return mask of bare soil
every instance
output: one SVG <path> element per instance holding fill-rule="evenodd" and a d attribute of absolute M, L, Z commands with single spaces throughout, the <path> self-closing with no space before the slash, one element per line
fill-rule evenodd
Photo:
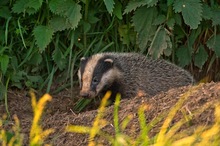
<path fill-rule="evenodd" d="M 144 104 L 148 107 L 145 113 L 147 123 L 148 123 L 157 117 L 163 115 L 166 117 L 169 111 L 186 92 L 190 94 L 174 117 L 172 124 L 174 124 L 187 114 L 193 115 L 191 120 L 179 130 L 185 130 L 190 135 L 198 125 L 209 126 L 214 122 L 214 104 L 220 101 L 220 83 L 216 83 L 212 82 L 212 83 L 201 84 L 194 89 L 190 86 L 183 87 L 172 89 L 167 92 L 163 92 L 153 97 L 138 97 L 131 99 L 123 99 L 120 104 L 119 111 L 119 122 L 123 121 L 128 115 L 132 115 L 133 117 L 123 132 L 130 136 L 135 138 L 139 134 L 140 130 L 137 111 L 138 112 L 139 106 Z M 88 134 L 81 134 L 65 132 L 65 127 L 70 124 L 88 126 L 92 125 L 97 113 L 97 110 L 86 111 L 79 113 L 75 113 L 73 109 L 75 102 L 71 96 L 71 90 L 67 89 L 56 95 L 52 95 L 53 99 L 47 105 L 42 119 L 41 124 L 44 129 L 52 128 L 55 129 L 55 133 L 51 134 L 45 143 L 50 143 L 53 145 L 67 146 L 82 145 L 88 145 Z M 33 116 L 31 104 L 31 99 L 26 91 L 17 91 L 13 90 L 8 92 L 8 105 L 11 115 L 17 115 L 20 120 L 21 127 L 21 131 L 24 135 L 24 145 L 28 145 L 28 136 Z M 109 123 L 101 129 L 111 135 L 114 135 L 113 118 L 113 105 L 107 107 L 104 118 Z M 156 125 L 155 125 L 149 133 L 149 136 L 153 136 L 158 133 L 164 120 L 164 118 Z M 109 145 L 107 141 L 102 137 L 96 137 L 96 140 L 105 145 Z M 0 103 L 0 116 L 6 113 L 5 108 L 3 103 Z M 8 129 L 14 124 L 12 119 L 5 127 Z M 77 98 L 77 89 L 76 87 L 73 97 Z"/>

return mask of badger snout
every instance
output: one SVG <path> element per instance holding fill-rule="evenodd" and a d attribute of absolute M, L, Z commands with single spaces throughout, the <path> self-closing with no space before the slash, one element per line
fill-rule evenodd
<path fill-rule="evenodd" d="M 81 89 L 80 94 L 80 96 L 84 98 L 93 98 L 97 95 L 93 92 L 91 91 L 82 91 Z"/>

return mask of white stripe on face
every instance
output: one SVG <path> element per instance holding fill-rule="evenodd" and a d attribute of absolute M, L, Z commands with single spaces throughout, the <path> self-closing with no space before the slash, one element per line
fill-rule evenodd
<path fill-rule="evenodd" d="M 92 80 L 94 70 L 97 65 L 98 62 L 102 56 L 103 55 L 98 54 L 91 56 L 91 57 L 88 61 L 85 67 L 84 73 L 82 75 L 82 87 L 80 92 L 84 93 L 88 93 L 90 92 L 90 88 Z"/>

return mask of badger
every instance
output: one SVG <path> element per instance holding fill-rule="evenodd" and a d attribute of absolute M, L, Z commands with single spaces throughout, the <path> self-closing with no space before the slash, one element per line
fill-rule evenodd
<path fill-rule="evenodd" d="M 78 75 L 80 87 L 80 96 L 86 98 L 92 98 L 104 95 L 108 90 L 112 92 L 111 98 L 115 97 L 117 93 L 120 93 L 122 98 L 129 98 L 139 96 L 153 96 L 160 92 L 169 90 L 171 88 L 183 86 L 193 84 L 194 80 L 191 74 L 185 70 L 167 61 L 160 59 L 155 60 L 146 58 L 144 55 L 136 53 L 118 53 L 109 52 L 105 53 L 99 53 L 86 58 L 85 56 L 81 58 L 80 66 L 78 71 Z"/>

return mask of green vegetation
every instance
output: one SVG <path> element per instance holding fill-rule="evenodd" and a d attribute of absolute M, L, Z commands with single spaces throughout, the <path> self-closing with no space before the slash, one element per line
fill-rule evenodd
<path fill-rule="evenodd" d="M 1 78 L 0 87 L 1 94 L 0 99 L 6 98 L 5 93 L 8 87 L 16 87 L 22 89 L 26 88 L 43 89 L 49 92 L 55 77 L 56 83 L 64 85 L 55 92 L 57 92 L 66 86 L 73 86 L 75 80 L 74 76 L 78 67 L 78 62 L 80 57 L 104 51 L 121 51 L 119 52 L 135 51 L 143 53 L 154 58 L 165 58 L 183 67 L 187 67 L 193 72 L 197 73 L 202 69 L 200 79 L 205 77 L 205 80 L 219 80 L 220 76 L 218 64 L 219 65 L 220 50 L 219 46 L 220 38 L 219 31 L 220 17 L 219 19 L 220 11 L 219 2 L 214 0 L 203 1 L 199 0 L 153 0 L 123 1 L 117 0 L 99 1 L 81 0 L 83 1 L 67 0 L 63 1 L 57 0 L 51 0 L 47 1 L 41 0 L 17 0 L 13 1 L 5 0 L 0 0 L 0 21 L 2 25 L 0 27 L 0 74 Z"/>

